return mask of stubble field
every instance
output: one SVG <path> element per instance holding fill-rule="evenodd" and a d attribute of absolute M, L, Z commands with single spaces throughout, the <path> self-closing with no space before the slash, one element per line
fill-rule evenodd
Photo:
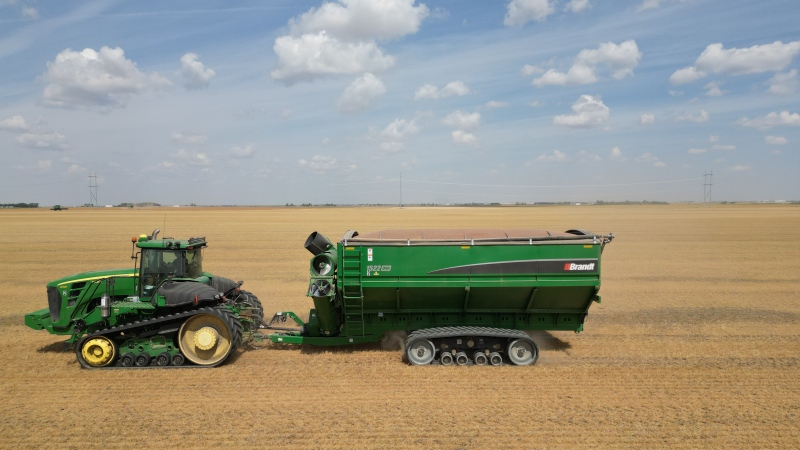
<path fill-rule="evenodd" d="M 463 208 L 202 208 L 26 210 L 0 210 L 0 446 L 7 448 L 221 448 L 504 448 L 629 447 L 796 448 L 800 445 L 800 330 L 800 207 L 789 205 L 673 205 Z M 409 367 L 401 361 L 401 352 L 374 345 L 328 349 L 289 346 L 240 351 L 217 369 L 84 370 L 61 344 L 64 338 L 25 328 L 23 314 L 46 307 L 45 283 L 65 275 L 90 270 L 131 266 L 129 236 L 150 232 L 157 227 L 173 237 L 206 236 L 210 244 L 203 257 L 206 271 L 239 280 L 264 302 L 266 312 L 292 310 L 305 317 L 312 302 L 304 296 L 308 280 L 308 254 L 302 247 L 309 232 L 318 231 L 337 241 L 348 228 L 364 232 L 397 227 L 473 227 L 569 229 L 580 228 L 618 236 L 603 252 L 602 305 L 593 304 L 583 333 L 554 332 L 533 334 L 542 353 L 533 367 Z"/>

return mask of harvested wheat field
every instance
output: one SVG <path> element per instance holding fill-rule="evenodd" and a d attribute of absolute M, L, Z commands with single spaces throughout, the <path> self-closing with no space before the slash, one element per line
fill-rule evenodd
<path fill-rule="evenodd" d="M 800 444 L 800 247 L 800 207 L 789 205 L 657 205 L 463 208 L 202 208 L 26 210 L 0 210 L 0 307 L 1 447 L 35 448 L 171 447 L 176 448 L 503 448 L 628 447 L 797 448 Z M 61 344 L 65 338 L 23 327 L 23 314 L 46 307 L 45 283 L 65 275 L 89 270 L 131 266 L 129 237 L 158 228 L 173 237 L 206 236 L 205 270 L 239 280 L 263 301 L 267 312 L 293 310 L 305 317 L 312 303 L 306 296 L 309 254 L 303 248 L 304 239 L 315 229 L 336 240 L 348 229 L 368 231 L 397 227 L 474 227 L 570 229 L 581 228 L 618 236 L 603 253 L 603 304 L 592 306 L 583 333 L 534 333 L 541 350 L 538 364 L 528 367 L 411 367 L 401 361 L 401 352 L 372 345 L 327 349 L 285 346 L 240 350 L 225 365 L 214 369 L 84 370 Z"/>

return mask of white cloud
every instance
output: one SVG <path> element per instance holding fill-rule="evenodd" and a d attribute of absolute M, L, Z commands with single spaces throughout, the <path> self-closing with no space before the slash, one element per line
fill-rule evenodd
<path fill-rule="evenodd" d="M 98 52 L 88 47 L 79 53 L 68 49 L 58 54 L 54 61 L 47 63 L 48 69 L 40 79 L 48 83 L 43 92 L 42 103 L 47 106 L 65 108 L 82 108 L 107 110 L 111 108 L 124 106 L 132 95 L 172 85 L 169 80 L 155 72 L 149 74 L 141 72 L 133 61 L 126 59 L 121 48 L 102 47 Z"/>
<path fill-rule="evenodd" d="M 652 163 L 653 166 L 657 168 L 663 168 L 667 165 L 657 157 L 648 152 L 647 152 L 635 158 L 636 162 L 643 163 Z"/>
<path fill-rule="evenodd" d="M 507 12 L 504 19 L 504 24 L 509 27 L 514 26 L 522 26 L 532 20 L 540 22 L 544 21 L 547 17 L 555 12 L 555 2 L 548 0 L 512 0 L 507 7 Z"/>
<path fill-rule="evenodd" d="M 379 133 L 380 137 L 389 140 L 393 140 L 395 141 L 404 139 L 411 135 L 415 134 L 419 131 L 419 127 L 417 123 L 416 119 L 407 120 L 405 119 L 396 119 L 388 125 Z"/>
<path fill-rule="evenodd" d="M 340 0 L 336 2 L 325 2 L 320 8 L 312 8 L 295 19 L 291 19 L 289 23 L 293 35 L 299 35 L 324 31 L 337 38 L 349 41 L 364 41 L 374 39 L 393 39 L 418 32 L 421 23 L 429 14 L 429 9 L 424 3 L 414 7 L 415 0 Z"/>
<path fill-rule="evenodd" d="M 690 148 L 688 151 L 689 154 L 702 154 L 707 152 L 707 149 L 705 148 Z"/>
<path fill-rule="evenodd" d="M 711 97 L 717 97 L 725 95 L 729 91 L 724 91 L 719 88 L 725 83 L 723 82 L 710 82 L 703 87 L 707 90 L 705 95 Z"/>
<path fill-rule="evenodd" d="M 386 89 L 382 81 L 370 73 L 366 73 L 353 81 L 345 90 L 339 100 L 338 106 L 340 111 L 348 113 L 352 113 L 367 110 L 371 105 L 372 101 L 385 93 Z"/>
<path fill-rule="evenodd" d="M 521 70 L 521 74 L 525 76 L 531 76 L 529 75 L 539 74 L 544 72 L 544 69 L 539 68 L 539 67 L 526 64 Z"/>
<path fill-rule="evenodd" d="M 684 84 L 693 82 L 706 76 L 704 72 L 699 71 L 694 67 L 689 67 L 680 69 L 675 72 L 670 76 L 670 80 L 672 84 Z"/>
<path fill-rule="evenodd" d="M 203 152 L 187 151 L 184 149 L 180 149 L 177 154 L 178 157 L 184 160 L 189 164 L 195 166 L 210 166 L 211 162 L 207 155 Z"/>
<path fill-rule="evenodd" d="M 790 95 L 796 92 L 799 84 L 798 81 L 798 73 L 797 69 L 792 69 L 791 71 L 784 73 L 777 73 L 766 82 L 768 86 L 768 92 L 778 95 Z"/>
<path fill-rule="evenodd" d="M 307 168 L 317 173 L 321 173 L 342 170 L 355 170 L 358 166 L 354 164 L 342 164 L 335 158 L 330 156 L 316 155 L 309 160 L 302 159 L 298 160 L 298 164 L 302 167 Z"/>
<path fill-rule="evenodd" d="M 477 128 L 480 124 L 481 116 L 479 112 L 469 113 L 459 110 L 457 110 L 449 114 L 441 120 L 443 124 L 451 127 L 463 129 L 472 129 Z"/>
<path fill-rule="evenodd" d="M 737 165 L 730 168 L 732 171 L 737 172 L 749 171 L 751 170 L 751 166 L 747 165 Z"/>
<path fill-rule="evenodd" d="M 597 162 L 602 161 L 602 157 L 596 154 L 590 153 L 584 150 L 580 150 L 577 155 L 578 157 L 578 161 L 583 163 L 590 162 Z"/>
<path fill-rule="evenodd" d="M 177 167 L 177 165 L 170 161 L 163 161 L 153 166 L 149 167 L 147 170 L 159 172 L 163 172 L 170 173 L 174 171 Z"/>
<path fill-rule="evenodd" d="M 201 134 L 193 133 L 173 132 L 170 137 L 174 141 L 178 143 L 185 144 L 202 145 L 207 144 L 208 136 Z"/>
<path fill-rule="evenodd" d="M 454 130 L 451 134 L 452 140 L 454 144 L 458 145 L 462 145 L 475 146 L 479 143 L 479 139 L 473 134 L 462 130 Z"/>
<path fill-rule="evenodd" d="M 620 148 L 616 146 L 611 149 L 610 159 L 616 161 L 624 161 L 627 159 L 623 154 Z"/>
<path fill-rule="evenodd" d="M 577 57 L 577 62 L 594 65 L 607 64 L 613 71 L 612 76 L 616 79 L 622 79 L 633 74 L 633 70 L 637 65 L 643 54 L 639 50 L 635 40 L 628 40 L 618 44 L 611 42 L 601 43 L 597 49 L 589 50 L 582 50 Z"/>
<path fill-rule="evenodd" d="M 273 48 L 278 57 L 277 68 L 270 73 L 274 79 L 288 83 L 332 75 L 351 74 L 383 71 L 393 66 L 395 61 L 394 57 L 385 55 L 375 42 L 343 42 L 326 34 L 323 30 L 316 34 L 305 34 L 299 37 L 283 36 L 277 38 Z"/>
<path fill-rule="evenodd" d="M 704 110 L 700 110 L 698 114 L 685 113 L 678 116 L 675 119 L 676 122 L 682 122 L 687 121 L 697 123 L 703 123 L 709 121 L 709 116 L 708 112 Z"/>
<path fill-rule="evenodd" d="M 50 150 L 61 150 L 67 148 L 66 137 L 60 133 L 52 131 L 46 132 L 36 132 L 32 131 L 23 133 L 17 136 L 16 140 L 21 145 L 28 148 Z"/>
<path fill-rule="evenodd" d="M 569 12 L 578 13 L 590 8 L 592 6 L 589 0 L 570 0 L 570 2 L 566 5 L 564 9 Z"/>
<path fill-rule="evenodd" d="M 405 147 L 405 143 L 399 142 L 390 141 L 388 142 L 382 142 L 379 146 L 380 150 L 385 153 L 396 153 L 400 151 Z"/>
<path fill-rule="evenodd" d="M 800 113 L 791 113 L 787 111 L 781 111 L 780 113 L 776 112 L 771 112 L 765 116 L 759 117 L 753 119 L 743 118 L 738 121 L 741 126 L 761 129 L 764 130 L 772 128 L 776 126 L 800 126 Z"/>
<path fill-rule="evenodd" d="M 719 135 L 710 135 L 709 138 L 709 142 L 714 143 L 714 142 L 718 142 L 720 138 Z"/>
<path fill-rule="evenodd" d="M 181 58 L 181 67 L 180 74 L 185 80 L 184 85 L 186 89 L 193 90 L 201 89 L 209 86 L 211 80 L 216 76 L 214 69 L 206 68 L 203 63 L 198 60 L 198 55 L 194 53 L 186 53 Z"/>
<path fill-rule="evenodd" d="M 67 170 L 67 174 L 72 175 L 82 175 L 88 171 L 86 168 L 81 166 L 77 164 L 71 164 Z"/>
<path fill-rule="evenodd" d="M 538 87 L 553 85 L 561 86 L 570 85 L 581 85 L 594 83 L 598 79 L 596 74 L 597 66 L 603 65 L 609 67 L 613 78 L 619 80 L 629 76 L 633 76 L 633 71 L 642 57 L 643 53 L 639 51 L 638 46 L 633 39 L 617 44 L 610 42 L 601 43 L 596 49 L 583 49 L 575 58 L 573 64 L 566 73 L 551 68 L 540 77 L 533 80 L 532 84 Z"/>
<path fill-rule="evenodd" d="M 509 103 L 500 101 L 489 101 L 483 106 L 488 109 L 505 108 L 509 106 Z"/>
<path fill-rule="evenodd" d="M 734 145 L 715 145 L 711 148 L 714 150 L 730 151 L 734 151 L 737 147 Z"/>
<path fill-rule="evenodd" d="M 710 73 L 717 74 L 739 75 L 769 72 L 778 72 L 788 66 L 800 51 L 800 40 L 784 44 L 780 40 L 769 44 L 757 45 L 747 48 L 737 48 L 725 49 L 721 43 L 709 44 L 696 60 L 694 66 L 687 67 L 674 72 L 669 80 L 674 84 L 682 84 L 692 82 L 705 77 Z"/>
<path fill-rule="evenodd" d="M 551 85 L 558 86 L 572 86 L 590 84 L 596 82 L 597 78 L 594 72 L 593 68 L 580 64 L 576 64 L 569 68 L 567 73 L 561 72 L 554 69 L 549 69 L 540 77 L 533 80 L 532 84 L 538 87 Z"/>
<path fill-rule="evenodd" d="M 652 124 L 654 123 L 656 119 L 654 114 L 649 113 L 645 113 L 640 116 L 640 121 L 641 125 L 645 125 Z"/>
<path fill-rule="evenodd" d="M 544 102 L 540 100 L 536 100 L 528 102 L 528 106 L 532 107 L 537 108 L 545 106 L 545 102 Z"/>
<path fill-rule="evenodd" d="M 53 161 L 51 160 L 38 160 L 37 165 L 37 170 L 42 173 L 48 172 L 52 167 Z"/>
<path fill-rule="evenodd" d="M 230 153 L 233 157 L 240 158 L 252 158 L 254 154 L 254 144 L 249 144 L 241 147 L 239 146 L 235 146 L 230 149 Z"/>
<path fill-rule="evenodd" d="M 21 8 L 21 12 L 23 16 L 33 20 L 39 19 L 39 14 L 37 9 L 29 6 L 24 6 Z"/>
<path fill-rule="evenodd" d="M 788 140 L 784 137 L 782 137 L 769 135 L 764 137 L 764 139 L 767 144 L 774 145 L 784 145 L 788 144 Z"/>
<path fill-rule="evenodd" d="M 641 4 L 637 8 L 637 12 L 640 12 L 652 9 L 656 9 L 660 7 L 661 3 L 666 3 L 673 2 L 671 3 L 682 2 L 692 1 L 690 0 L 643 0 Z"/>
<path fill-rule="evenodd" d="M 392 67 L 395 61 L 392 56 L 384 54 L 382 49 L 378 47 L 376 40 L 395 39 L 418 31 L 421 23 L 429 14 L 429 8 L 423 4 L 416 6 L 414 0 L 384 0 L 379 2 L 368 0 L 340 0 L 336 2 L 327 2 L 318 8 L 313 8 L 289 21 L 290 34 L 276 37 L 273 49 L 278 57 L 277 68 L 270 73 L 274 79 L 290 84 L 297 81 L 342 74 L 377 73 Z"/>
<path fill-rule="evenodd" d="M 565 153 L 558 150 L 554 150 L 552 154 L 545 153 L 537 157 L 535 161 L 542 162 L 565 162 L 570 160 Z"/>
<path fill-rule="evenodd" d="M 574 113 L 571 115 L 559 115 L 554 117 L 553 124 L 579 128 L 587 128 L 599 126 L 605 123 L 609 118 L 610 114 L 610 110 L 599 98 L 597 99 L 589 95 L 582 95 L 571 107 Z"/>
<path fill-rule="evenodd" d="M 24 131 L 30 129 L 24 117 L 17 115 L 8 118 L 0 121 L 0 129 L 4 130 L 13 131 Z"/>
<path fill-rule="evenodd" d="M 430 84 L 426 84 L 417 89 L 414 96 L 415 100 L 423 99 L 427 98 L 434 99 L 444 98 L 454 96 L 463 96 L 469 94 L 471 91 L 461 80 L 456 80 L 445 85 L 442 89 Z"/>
<path fill-rule="evenodd" d="M 645 0 L 637 7 L 637 11 L 639 12 L 651 9 L 654 9 L 659 7 L 661 0 Z"/>

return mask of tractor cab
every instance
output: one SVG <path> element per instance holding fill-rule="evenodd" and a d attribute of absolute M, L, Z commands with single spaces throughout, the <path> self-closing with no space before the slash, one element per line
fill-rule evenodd
<path fill-rule="evenodd" d="M 207 245 L 205 238 L 191 238 L 187 240 L 180 240 L 169 238 L 157 239 L 159 230 L 155 230 L 151 236 L 142 235 L 135 239 L 134 244 L 141 252 L 141 258 L 139 292 L 141 298 L 149 298 L 154 294 L 160 285 L 170 279 L 197 279 L 203 276 L 202 261 L 202 248 Z"/>

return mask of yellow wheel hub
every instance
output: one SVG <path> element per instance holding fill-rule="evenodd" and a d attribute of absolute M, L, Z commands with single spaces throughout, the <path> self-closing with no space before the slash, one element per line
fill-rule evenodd
<path fill-rule="evenodd" d="M 194 335 L 194 342 L 196 347 L 201 350 L 209 350 L 215 346 L 217 342 L 218 338 L 218 334 L 216 330 L 209 326 L 205 326 L 198 330 Z"/>
<path fill-rule="evenodd" d="M 202 313 L 190 317 L 182 324 L 178 334 L 179 347 L 186 359 L 198 365 L 208 366 L 217 364 L 224 360 L 234 348 L 234 335 L 231 329 L 224 319 L 215 313 Z"/>
<path fill-rule="evenodd" d="M 104 337 L 97 337 L 88 340 L 85 342 L 81 351 L 83 358 L 89 365 L 96 367 L 102 367 L 111 363 L 116 354 L 115 346 L 110 340 Z"/>

